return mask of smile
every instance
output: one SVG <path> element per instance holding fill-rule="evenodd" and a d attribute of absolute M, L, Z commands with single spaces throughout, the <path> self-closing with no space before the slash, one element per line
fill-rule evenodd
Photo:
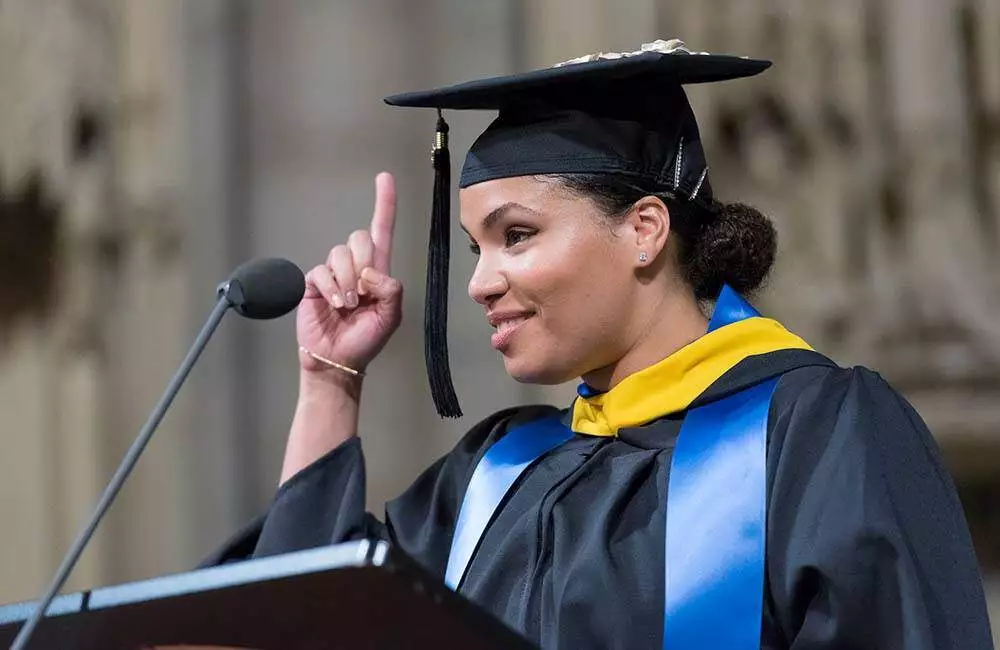
<path fill-rule="evenodd" d="M 520 313 L 518 314 L 510 314 L 500 315 L 490 318 L 490 323 L 495 327 L 496 331 L 491 338 L 491 343 L 494 348 L 501 351 L 508 346 L 512 338 L 533 315 L 530 313 Z"/>

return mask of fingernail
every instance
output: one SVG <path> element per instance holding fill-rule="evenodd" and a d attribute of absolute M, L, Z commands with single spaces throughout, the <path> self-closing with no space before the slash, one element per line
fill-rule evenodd
<path fill-rule="evenodd" d="M 363 296 L 367 294 L 367 287 L 366 283 L 363 279 L 359 279 L 357 285 L 357 292 L 359 296 Z"/>
<path fill-rule="evenodd" d="M 336 309 L 344 308 L 345 304 L 343 299 L 339 293 L 334 293 L 331 298 L 331 302 Z"/>
<path fill-rule="evenodd" d="M 371 285 L 376 286 L 380 284 L 384 276 L 371 267 L 366 267 L 362 272 L 361 276 L 365 281 Z"/>
<path fill-rule="evenodd" d="M 353 290 L 348 290 L 345 294 L 345 302 L 347 307 L 352 309 L 358 307 L 358 298 L 357 293 Z"/>

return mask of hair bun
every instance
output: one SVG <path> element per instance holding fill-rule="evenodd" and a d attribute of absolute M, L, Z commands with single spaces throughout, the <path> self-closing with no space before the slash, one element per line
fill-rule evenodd
<path fill-rule="evenodd" d="M 701 228 L 696 240 L 689 243 L 684 262 L 687 276 L 698 300 L 711 300 L 717 297 L 723 285 L 727 284 L 740 294 L 748 295 L 759 289 L 766 279 L 774 263 L 777 245 L 777 233 L 771 221 L 754 207 L 739 202 L 727 203 L 714 202 L 716 216 Z"/>

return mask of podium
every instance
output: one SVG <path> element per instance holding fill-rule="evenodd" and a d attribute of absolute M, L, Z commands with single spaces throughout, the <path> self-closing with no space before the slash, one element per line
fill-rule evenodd
<path fill-rule="evenodd" d="M 252 560 L 60 596 L 53 603 L 28 646 L 32 649 L 85 650 L 132 650 L 156 648 L 213 648 L 271 650 L 409 648 L 518 649 L 535 647 L 485 611 L 447 588 L 387 542 L 364 540 L 266 558 Z M 22 623 L 31 615 L 32 602 L 0 606 L 0 648 L 9 647 Z"/>

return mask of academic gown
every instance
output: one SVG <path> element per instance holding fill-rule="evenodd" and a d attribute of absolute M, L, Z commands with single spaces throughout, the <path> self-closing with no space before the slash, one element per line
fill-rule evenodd
<path fill-rule="evenodd" d="M 767 419 L 766 562 L 761 647 L 767 649 L 975 650 L 993 648 L 979 571 L 959 499 L 930 433 L 910 405 L 875 373 L 863 368 L 843 369 L 810 350 L 782 350 L 746 357 L 723 372 L 685 408 L 641 425 L 623 428 L 614 436 L 576 435 L 525 470 L 486 530 L 457 590 L 545 649 L 662 648 L 664 616 L 665 515 L 671 455 L 685 416 L 692 409 L 779 375 Z M 485 451 L 515 425 L 558 412 L 553 407 L 522 407 L 497 412 L 474 426 L 451 451 L 425 471 L 403 495 L 387 504 L 384 523 L 365 511 L 365 463 L 360 438 L 348 441 L 302 470 L 279 489 L 265 517 L 214 556 L 212 563 L 271 555 L 362 538 L 386 538 L 437 576 L 444 575 L 455 524 L 471 474 Z M 560 414 L 569 425 L 574 415 L 569 408 Z"/>

